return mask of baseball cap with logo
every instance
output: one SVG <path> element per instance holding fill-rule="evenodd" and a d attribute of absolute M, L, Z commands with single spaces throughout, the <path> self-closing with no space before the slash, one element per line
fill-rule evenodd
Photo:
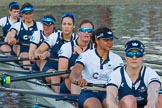
<path fill-rule="evenodd" d="M 106 27 L 101 27 L 95 30 L 95 38 L 100 39 L 98 38 L 107 39 L 116 38 L 113 33 L 112 30 Z"/>
<path fill-rule="evenodd" d="M 141 51 L 139 52 L 144 52 L 145 47 L 143 43 L 141 41 L 137 40 L 132 40 L 128 41 L 125 45 L 125 52 L 127 52 L 134 49 Z"/>

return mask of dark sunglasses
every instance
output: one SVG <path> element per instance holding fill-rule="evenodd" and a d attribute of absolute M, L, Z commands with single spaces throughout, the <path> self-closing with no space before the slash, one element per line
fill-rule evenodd
<path fill-rule="evenodd" d="M 126 52 L 126 56 L 132 58 L 135 56 L 137 58 L 143 57 L 144 53 L 142 52 Z"/>
<path fill-rule="evenodd" d="M 94 30 L 90 28 L 79 28 L 79 31 L 86 33 L 84 32 L 92 33 Z"/>
<path fill-rule="evenodd" d="M 75 17 L 72 13 L 65 13 L 64 15 L 63 13 L 62 19 L 65 17 L 69 17 L 73 19 L 74 21 Z"/>

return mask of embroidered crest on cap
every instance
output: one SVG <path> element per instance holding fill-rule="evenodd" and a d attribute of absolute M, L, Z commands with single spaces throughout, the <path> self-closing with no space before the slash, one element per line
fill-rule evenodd
<path fill-rule="evenodd" d="M 112 34 L 112 32 L 110 31 L 108 32 L 106 33 L 108 34 Z"/>
<path fill-rule="evenodd" d="M 103 33 L 99 33 L 101 34 L 97 36 L 98 38 L 104 36 L 104 34 Z"/>
<path fill-rule="evenodd" d="M 132 46 L 138 46 L 138 43 L 132 43 Z"/>

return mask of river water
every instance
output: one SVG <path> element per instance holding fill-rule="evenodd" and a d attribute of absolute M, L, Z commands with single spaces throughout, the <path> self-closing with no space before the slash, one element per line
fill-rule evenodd
<path fill-rule="evenodd" d="M 123 56 L 123 50 L 125 42 L 131 39 L 138 39 L 142 41 L 145 45 L 146 47 L 146 55 L 145 60 L 146 60 L 145 64 L 150 66 L 158 71 L 162 69 L 161 67 L 162 63 L 162 41 L 161 43 L 162 37 L 162 5 L 152 5 L 154 4 L 146 5 L 139 5 L 135 4 L 137 5 L 118 5 L 106 6 L 108 5 L 100 6 L 95 5 L 91 6 L 92 5 L 84 6 L 74 6 L 76 5 L 67 6 L 61 5 L 63 6 L 40 6 L 36 7 L 35 15 L 35 19 L 37 20 L 41 20 L 41 17 L 46 14 L 51 13 L 56 17 L 57 22 L 57 26 L 58 30 L 60 27 L 60 23 L 61 17 L 64 12 L 73 12 L 76 17 L 76 30 L 81 19 L 89 19 L 94 23 L 95 27 L 96 28 L 100 26 L 106 26 L 111 28 L 114 32 L 115 36 L 119 38 L 120 39 L 115 40 L 113 50 L 117 53 Z M 22 108 L 22 106 L 25 108 L 31 108 L 35 100 L 35 99 L 32 98 L 27 96 L 28 97 L 18 95 L 16 98 L 18 99 L 18 103 L 17 101 L 14 102 L 11 95 L 11 105 L 9 102 L 7 96 L 5 97 L 7 101 L 6 101 L 0 102 L 4 104 L 6 102 L 7 104 L 5 108 Z M 1 11 L 0 17 L 7 15 L 7 11 L 5 7 L 0 7 Z M 31 99 L 33 99 L 32 103 Z M 15 97 L 15 95 L 12 96 Z"/>

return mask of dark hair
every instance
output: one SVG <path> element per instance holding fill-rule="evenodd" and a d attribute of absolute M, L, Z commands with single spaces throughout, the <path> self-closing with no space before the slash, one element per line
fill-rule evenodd
<path fill-rule="evenodd" d="M 94 25 L 90 20 L 84 19 L 82 20 L 81 21 L 79 25 L 79 29 L 83 24 L 90 23 L 91 24 L 93 29 L 94 29 Z"/>
<path fill-rule="evenodd" d="M 98 27 L 93 33 L 91 38 L 94 44 L 95 48 L 97 47 L 97 44 L 95 39 L 99 39 L 101 38 L 96 38 L 96 34 L 100 33 L 100 32 L 104 30 L 102 29 L 106 27 Z"/>
<path fill-rule="evenodd" d="M 10 2 L 8 6 L 10 11 L 12 11 L 12 9 L 16 9 L 16 10 L 20 9 L 19 3 L 17 2 Z"/>
<path fill-rule="evenodd" d="M 65 17 L 68 17 L 72 19 L 73 24 L 75 24 L 75 16 L 71 13 L 64 13 L 61 18 L 61 24 L 62 22 Z"/>

